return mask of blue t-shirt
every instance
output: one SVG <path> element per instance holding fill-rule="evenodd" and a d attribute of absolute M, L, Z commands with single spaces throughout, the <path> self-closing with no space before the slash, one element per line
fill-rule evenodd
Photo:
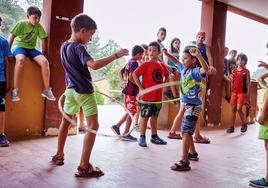
<path fill-rule="evenodd" d="M 12 56 L 12 53 L 10 49 L 9 45 L 7 41 L 4 37 L 0 36 L 0 81 L 2 82 L 6 81 L 5 74 L 5 66 L 4 61 L 6 56 Z"/>
<path fill-rule="evenodd" d="M 195 105 L 202 105 L 202 102 L 200 96 L 199 98 L 200 84 L 202 78 L 206 76 L 205 74 L 203 75 L 200 74 L 200 67 L 196 67 L 191 69 L 187 69 L 181 64 L 178 65 L 178 70 L 181 74 L 181 99 L 183 103 Z"/>
<path fill-rule="evenodd" d="M 65 41 L 62 45 L 60 50 L 61 62 L 62 63 L 65 70 L 65 75 L 66 87 L 69 88 L 74 88 L 76 92 L 81 93 L 85 93 L 90 94 L 94 92 L 91 75 L 88 69 L 87 62 L 93 58 L 87 53 L 85 46 L 78 42 L 73 42 Z"/>

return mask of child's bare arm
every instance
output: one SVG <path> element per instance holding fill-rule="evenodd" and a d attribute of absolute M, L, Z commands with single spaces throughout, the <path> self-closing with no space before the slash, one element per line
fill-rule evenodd
<path fill-rule="evenodd" d="M 258 67 L 262 67 L 268 70 L 268 64 L 266 62 L 262 61 L 258 61 L 259 63 Z"/>
<path fill-rule="evenodd" d="M 266 116 L 268 108 L 268 95 L 265 96 L 265 97 L 263 106 L 260 112 L 258 118 L 257 116 L 257 120 L 260 124 L 264 124 L 264 123 Z"/>
<path fill-rule="evenodd" d="M 45 56 L 47 56 L 47 38 L 43 38 L 45 39 L 41 39 L 41 44 L 42 54 Z"/>
<path fill-rule="evenodd" d="M 15 38 L 15 34 L 14 36 L 11 32 L 8 39 L 8 42 L 11 49 L 13 42 Z"/>
<path fill-rule="evenodd" d="M 135 83 L 139 88 L 141 90 L 143 90 L 143 88 L 139 79 L 135 73 L 133 73 L 132 76 Z"/>
<path fill-rule="evenodd" d="M 169 52 L 168 53 L 166 49 L 163 49 L 163 53 L 176 64 L 180 64 L 180 61 L 171 54 Z"/>
<path fill-rule="evenodd" d="M 92 59 L 87 62 L 87 66 L 94 70 L 100 69 L 101 68 L 105 66 L 115 60 L 124 56 L 128 55 L 128 50 L 126 49 L 122 49 L 117 52 L 105 58 L 100 59 L 98 60 L 94 60 Z"/>
<path fill-rule="evenodd" d="M 196 57 L 199 61 L 201 65 L 200 72 L 202 74 L 206 73 L 207 74 L 209 70 L 209 68 L 206 62 L 200 53 L 200 51 L 196 48 L 191 48 L 189 51 L 191 55 Z"/>
<path fill-rule="evenodd" d="M 266 86 L 267 88 L 267 81 L 266 83 L 265 78 L 267 78 L 268 77 L 268 73 L 266 73 L 262 75 L 258 80 L 260 85 L 265 88 Z"/>
<path fill-rule="evenodd" d="M 126 80 L 124 80 L 123 75 L 123 73 L 125 69 L 125 67 L 123 67 L 119 72 L 119 78 L 122 90 L 124 88 L 126 84 Z"/>

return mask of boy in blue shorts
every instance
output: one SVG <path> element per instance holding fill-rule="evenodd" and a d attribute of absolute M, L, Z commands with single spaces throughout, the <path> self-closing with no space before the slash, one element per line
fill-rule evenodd
<path fill-rule="evenodd" d="M 128 55 L 128 50 L 122 49 L 115 53 L 105 58 L 98 60 L 93 60 L 92 58 L 86 50 L 85 46 L 91 39 L 97 28 L 95 21 L 85 14 L 79 14 L 72 19 L 71 24 L 72 33 L 71 38 L 63 43 L 60 50 L 61 60 L 66 73 L 66 85 L 64 107 L 65 112 L 71 119 L 79 110 L 82 107 L 87 123 L 87 127 L 97 131 L 99 126 L 98 119 L 97 107 L 91 75 L 88 69 L 88 67 L 94 70 L 100 69 L 118 58 Z M 93 167 L 89 160 L 90 160 L 91 153 L 95 140 L 96 134 L 87 131 L 84 137 L 83 146 L 80 163 L 75 174 L 76 177 L 97 177 L 105 174 L 97 167 Z M 57 165 L 64 165 L 64 147 L 68 132 L 69 122 L 63 117 L 59 129 L 57 153 L 52 157 L 52 162 Z"/>
<path fill-rule="evenodd" d="M 9 140 L 8 140 L 4 134 L 5 124 L 5 97 L 6 93 L 9 88 L 10 84 L 9 73 L 9 64 L 8 57 L 10 57 L 13 55 L 12 54 L 10 50 L 9 45 L 7 41 L 4 37 L 0 36 L 0 146 L 9 146 L 10 144 Z M 0 16 L 0 27 L 1 25 L 2 19 Z"/>
<path fill-rule="evenodd" d="M 159 56 L 161 52 L 159 42 L 150 42 L 148 49 L 148 53 L 150 60 L 141 64 L 134 72 L 132 75 L 135 82 L 141 91 L 164 82 L 168 79 L 169 72 L 165 64 L 159 61 Z M 140 106 L 140 112 L 141 116 L 140 121 L 140 137 L 138 141 L 139 146 L 143 147 L 147 147 L 146 139 L 145 137 L 146 133 L 146 129 L 148 121 L 150 120 L 151 130 L 152 135 L 151 136 L 151 143 L 162 145 L 166 145 L 167 142 L 160 138 L 157 134 L 157 118 L 161 109 L 162 103 L 156 104 L 153 102 L 161 102 L 162 98 L 163 89 L 159 89 L 143 95 L 141 98 L 144 102 L 139 104 Z M 142 77 L 142 81 L 140 81 L 139 77 Z"/>
<path fill-rule="evenodd" d="M 26 57 L 28 57 L 32 60 L 38 63 L 41 68 L 41 72 L 44 86 L 44 91 L 40 94 L 47 99 L 52 101 L 56 100 L 52 92 L 49 84 L 50 80 L 50 74 L 49 63 L 46 57 L 47 53 L 46 44 L 46 40 L 47 36 L 45 31 L 41 24 L 40 25 L 41 12 L 38 7 L 34 6 L 30 6 L 27 10 L 27 20 L 19 22 L 15 26 L 11 31 L 9 38 L 9 44 L 11 48 L 14 40 L 13 56 L 14 54 L 16 61 L 14 72 L 14 86 L 11 93 L 11 101 L 20 101 L 19 92 L 19 82 L 21 74 L 23 67 L 26 62 Z M 35 49 L 37 41 L 37 38 L 40 38 L 42 42 L 42 54 L 39 50 Z"/>
<path fill-rule="evenodd" d="M 171 167 L 172 170 L 181 171 L 186 171 L 191 169 L 189 160 L 193 160 L 198 161 L 198 155 L 195 149 L 193 138 L 193 134 L 195 130 L 196 124 L 202 109 L 201 104 L 202 106 L 202 101 L 199 95 L 200 89 L 201 89 L 200 85 L 202 80 L 206 75 L 209 69 L 207 64 L 198 49 L 194 46 L 187 46 L 184 50 L 182 60 L 183 60 L 183 64 L 177 61 L 178 63 L 178 70 L 181 75 L 181 101 L 183 104 L 185 109 L 184 112 L 181 128 L 183 144 L 182 151 L 182 157 L 180 161 L 172 166 Z M 165 51 L 163 52 L 170 58 L 176 62 L 176 58 L 170 54 Z M 200 63 L 201 67 L 195 66 Z"/>

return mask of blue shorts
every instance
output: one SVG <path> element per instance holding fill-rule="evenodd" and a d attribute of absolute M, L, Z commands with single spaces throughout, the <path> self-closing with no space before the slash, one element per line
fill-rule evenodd
<path fill-rule="evenodd" d="M 19 47 L 15 47 L 13 50 L 13 54 L 16 58 L 16 55 L 22 54 L 28 57 L 32 60 L 37 56 L 42 55 L 42 53 L 38 50 L 34 49 L 30 49 Z"/>
<path fill-rule="evenodd" d="M 183 133 L 187 133 L 192 136 L 195 130 L 196 123 L 198 119 L 202 109 L 202 107 L 200 104 L 199 106 L 195 105 L 186 104 L 185 109 L 185 111 L 181 127 L 181 132 Z"/>

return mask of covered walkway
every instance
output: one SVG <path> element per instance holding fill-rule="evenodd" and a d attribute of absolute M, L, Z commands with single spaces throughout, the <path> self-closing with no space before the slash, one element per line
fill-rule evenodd
<path fill-rule="evenodd" d="M 78 164 L 82 146 L 83 135 L 69 136 L 66 147 L 65 156 L 65 165 L 61 166 L 55 166 L 49 163 L 50 156 L 54 154 L 57 141 L 57 137 L 46 137 L 22 141 L 13 142 L 10 148 L 0 148 L 0 187 L 41 188 L 66 188 L 77 187 L 100 188 L 135 188 L 133 187 L 148 188 L 154 187 L 157 188 L 192 188 L 196 187 L 201 188 L 240 188 L 248 187 L 248 180 L 255 177 L 263 176 L 265 171 L 264 152 L 263 142 L 257 139 L 258 125 L 251 125 L 245 135 L 241 135 L 237 127 L 235 134 L 226 134 L 224 130 L 204 130 L 203 134 L 210 137 L 212 143 L 208 145 L 197 144 L 197 148 L 200 156 L 200 162 L 191 162 L 192 170 L 188 172 L 175 172 L 168 168 L 178 159 L 181 152 L 181 141 L 175 140 L 168 140 L 168 145 L 164 146 L 151 145 L 148 141 L 148 148 L 141 148 L 135 143 L 126 142 L 111 138 L 98 136 L 95 145 L 93 152 L 92 159 L 93 164 L 101 167 L 105 175 L 97 179 L 83 179 L 74 177 L 74 172 Z M 107 106 L 99 108 L 101 130 L 110 133 L 109 126 L 120 118 L 123 112 L 121 107 Z M 159 131 L 160 135 L 165 138 L 168 132 L 166 131 Z M 138 136 L 138 132 L 134 132 L 134 136 Z M 147 130 L 147 137 L 149 137 L 149 130 Z"/>

